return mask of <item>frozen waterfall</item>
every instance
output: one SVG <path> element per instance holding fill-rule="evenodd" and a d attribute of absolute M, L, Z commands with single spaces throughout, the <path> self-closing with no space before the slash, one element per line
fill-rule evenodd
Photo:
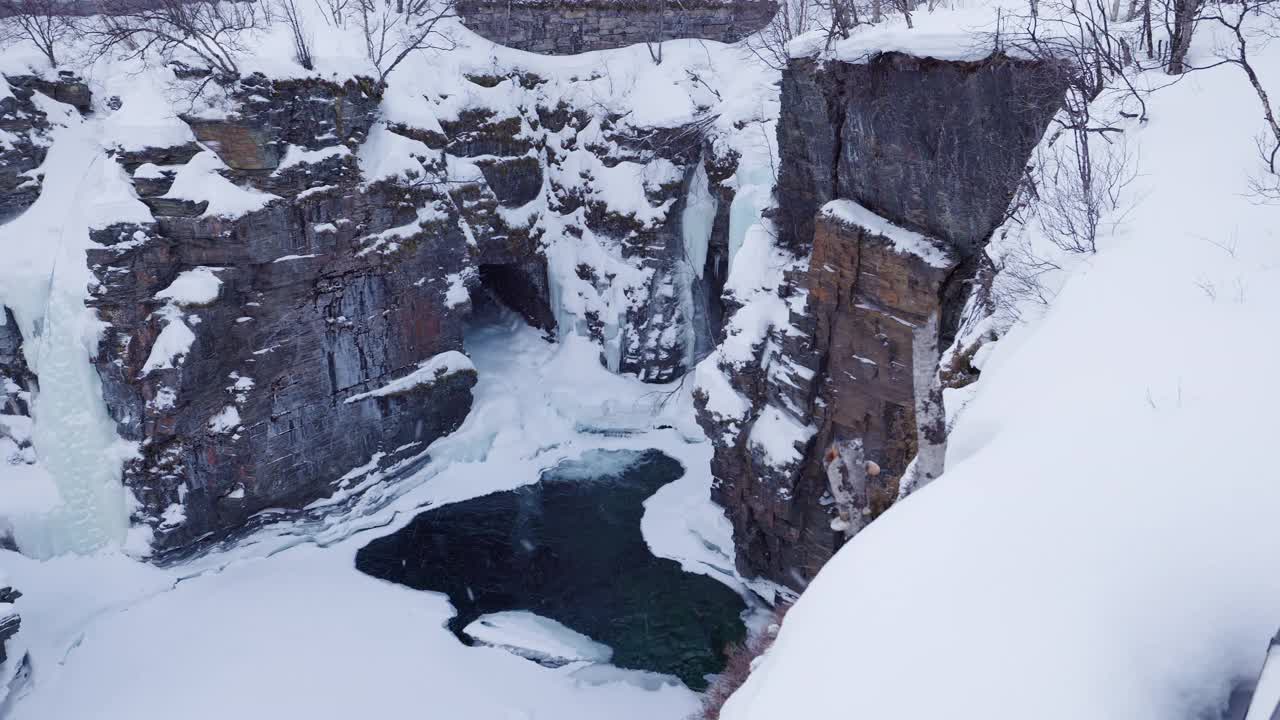
<path fill-rule="evenodd" d="M 119 166 L 105 159 L 98 137 L 96 124 L 68 115 L 44 163 L 45 184 L 41 196 L 24 214 L 0 228 L 0 250 L 11 260 L 0 272 L 0 302 L 12 308 L 26 338 L 25 355 L 40 384 L 33 401 L 33 443 L 39 462 L 55 486 L 60 502 L 45 512 L 9 517 L 19 548 L 27 555 L 46 557 L 68 552 L 89 553 L 107 544 L 123 542 L 129 528 L 126 495 L 121 483 L 121 461 L 130 448 L 119 437 L 104 404 L 100 380 L 90 360 L 97 346 L 98 319 L 85 304 L 92 279 L 86 259 L 90 228 L 117 220 L 150 221 L 150 215 L 129 191 Z"/>

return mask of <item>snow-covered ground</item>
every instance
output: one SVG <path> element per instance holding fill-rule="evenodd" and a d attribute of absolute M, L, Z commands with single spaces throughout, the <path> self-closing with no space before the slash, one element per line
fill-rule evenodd
<path fill-rule="evenodd" d="M 981 353 L 981 381 L 947 397 L 953 428 L 944 476 L 891 509 L 837 554 L 789 611 L 777 641 L 724 711 L 725 720 L 796 718 L 1007 718 L 1127 720 L 1217 717 L 1234 682 L 1254 680 L 1280 619 L 1280 522 L 1280 482 L 1272 455 L 1280 388 L 1274 380 L 1280 348 L 1280 207 L 1253 202 L 1247 193 L 1262 112 L 1242 73 L 1231 66 L 1192 74 L 1150 96 L 1150 123 L 1124 126 L 1137 171 L 1117 227 L 1107 227 L 1095 256 L 1066 259 L 1040 237 L 1029 237 L 1039 255 L 1064 261 L 1064 270 L 1047 278 L 1055 295 L 1048 307 L 1022 306 L 1022 320 Z M 1280 78 L 1280 45 L 1271 45 L 1255 62 L 1273 88 Z M 1213 39 L 1206 28 L 1196 47 L 1204 61 Z"/>
<path fill-rule="evenodd" d="M 685 718 L 699 706 L 696 695 L 673 680 L 578 660 L 553 670 L 494 647 L 465 647 L 443 626 L 453 612 L 443 595 L 416 591 L 366 576 L 354 569 L 354 552 L 374 536 L 395 532 L 421 509 L 534 482 L 541 471 L 567 459 L 609 457 L 587 451 L 656 448 L 679 460 L 689 471 L 647 501 L 642 529 L 654 552 L 736 586 L 728 521 L 708 499 L 710 447 L 693 421 L 688 392 L 611 374 L 598 363 L 599 347 L 577 338 L 553 345 L 511 314 L 495 324 L 476 329 L 466 345 L 480 376 L 474 409 L 460 430 L 432 446 L 433 463 L 403 485 L 414 488 L 373 513 L 315 534 L 278 524 L 222 553 L 163 570 L 112 551 L 40 561 L 0 550 L 0 564 L 25 594 L 16 604 L 25 621 L 19 644 L 32 654 L 33 684 L 11 710 L 14 720 L 49 720 L 77 717 L 144 719 L 254 717 L 340 718 L 393 716 L 414 710 L 442 717 L 493 718 Z M 586 644 L 547 628 L 518 623 L 485 640 L 582 654 Z"/>

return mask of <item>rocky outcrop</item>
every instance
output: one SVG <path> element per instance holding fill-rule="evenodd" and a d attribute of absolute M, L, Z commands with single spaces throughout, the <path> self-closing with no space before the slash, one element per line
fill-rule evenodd
<path fill-rule="evenodd" d="M 209 160 L 192 145 L 116 154 L 156 219 L 149 225 L 120 225 L 95 231 L 89 260 L 99 283 L 91 303 L 108 324 L 96 359 L 107 405 L 124 438 L 139 443 L 139 456 L 125 467 L 125 481 L 141 504 L 136 520 L 153 526 L 157 548 L 177 547 L 212 532 L 238 525 L 265 507 L 299 507 L 353 481 L 348 470 L 384 466 L 421 455 L 430 441 L 455 429 L 468 412 L 475 371 L 454 366 L 428 378 L 416 375 L 425 362 L 462 348 L 463 319 L 449 277 L 463 271 L 468 241 L 439 191 L 387 182 L 364 185 L 353 152 L 368 132 L 379 100 L 367 84 L 247 79 L 236 90 L 243 112 L 221 121 L 191 121 L 195 132 L 227 166 L 216 174 L 271 196 L 256 195 L 263 208 L 232 218 L 209 212 L 209 203 L 165 196 L 177 178 Z"/>
<path fill-rule="evenodd" d="M 40 191 L 40 179 L 34 172 L 43 161 L 48 147 L 47 133 L 49 126 L 46 114 L 31 100 L 36 90 L 0 79 L 0 220 L 16 215 L 35 201 Z"/>
<path fill-rule="evenodd" d="M 0 306 L 0 415 L 19 415 L 26 416 L 30 414 L 30 395 L 35 385 L 35 377 L 28 367 L 23 351 L 23 338 L 15 318 L 8 308 Z"/>
<path fill-rule="evenodd" d="M 694 0 L 690 2 L 670 2 L 666 0 L 517 0 L 513 2 L 490 0 L 463 0 L 456 5 L 458 13 L 468 28 L 493 42 L 527 51 L 546 54 L 573 54 L 683 38 L 697 38 L 728 43 L 736 42 L 765 27 L 777 11 L 777 4 L 771 0 Z"/>
<path fill-rule="evenodd" d="M 874 212 L 908 228 L 947 240 L 966 256 L 980 252 L 993 229 L 1002 221 L 1029 155 L 1061 101 L 1064 78 L 1058 65 L 995 56 L 979 62 L 944 61 L 886 52 L 863 63 L 820 62 L 809 58 L 795 60 L 783 75 L 779 146 L 780 161 L 778 190 L 781 230 L 785 242 L 805 252 L 817 209 L 834 198 L 852 198 Z"/>
<path fill-rule="evenodd" d="M 945 415 L 938 369 L 940 350 L 950 344 L 971 285 L 984 264 L 982 247 L 1003 218 L 1030 154 L 1059 105 L 1063 87 L 1057 67 L 996 56 L 980 62 L 946 62 L 885 53 L 858 64 L 795 59 L 784 75 L 779 129 L 778 242 L 800 259 L 779 293 L 791 309 L 789 320 L 773 329 L 748 362 L 719 364 L 718 371 L 745 409 L 741 416 L 727 417 L 705 388 L 698 393 L 699 420 L 715 445 L 713 495 L 733 521 L 740 570 L 801 589 L 841 544 L 894 502 L 904 484 L 924 482 L 941 472 L 945 448 Z M 831 476 L 824 457 L 830 451 L 836 459 Z"/>
<path fill-rule="evenodd" d="M 97 280 L 91 303 L 106 324 L 96 362 L 109 412 L 139 452 L 125 467 L 124 481 L 139 502 L 135 520 L 153 528 L 155 548 L 173 552 L 246 521 L 266 508 L 299 508 L 358 482 L 375 468 L 409 472 L 425 463 L 427 445 L 463 422 L 477 375 L 460 351 L 473 297 L 494 297 L 549 332 L 578 330 L 602 342 L 602 363 L 649 380 L 667 380 L 686 370 L 718 330 L 702 307 L 719 294 L 712 258 L 692 263 L 686 248 L 684 210 L 691 197 L 701 204 L 704 225 L 727 210 L 715 205 L 702 158 L 715 158 L 703 136 L 686 128 L 638 129 L 600 107 L 571 108 L 559 100 L 570 92 L 530 73 L 472 77 L 473 92 L 433 119 L 430 105 L 407 117 L 383 117 L 379 87 L 365 81 L 275 80 L 252 75 L 225 89 L 233 111 L 216 117 L 183 117 L 198 141 L 112 153 L 155 221 L 96 228 L 88 260 Z M 713 166 L 731 173 L 733 158 L 720 157 Z"/>
<path fill-rule="evenodd" d="M 31 406 L 32 394 L 36 387 L 36 377 L 29 369 L 23 351 L 23 339 L 14 316 L 8 308 L 0 306 L 0 463 L 13 464 L 30 464 L 36 461 L 34 450 L 31 444 Z M 0 533 L 0 545 L 9 540 Z"/>

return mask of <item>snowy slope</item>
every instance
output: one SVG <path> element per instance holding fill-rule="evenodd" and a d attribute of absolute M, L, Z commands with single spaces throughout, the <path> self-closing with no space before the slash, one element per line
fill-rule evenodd
<path fill-rule="evenodd" d="M 1150 97 L 1150 124 L 1126 131 L 1139 164 L 1129 215 L 1100 242 L 1098 255 L 1074 261 L 1055 281 L 1062 286 L 1046 310 L 1023 307 L 1024 321 L 983 353 L 979 383 L 946 399 L 955 416 L 945 476 L 888 511 L 836 555 L 790 611 L 776 643 L 721 716 L 729 720 L 797 718 L 1009 718 L 1123 720 L 1216 716 L 1234 681 L 1253 681 L 1280 618 L 1279 527 L 1280 487 L 1271 454 L 1280 389 L 1273 379 L 1280 347 L 1275 318 L 1280 311 L 1280 208 L 1252 203 L 1246 195 L 1261 112 L 1241 73 L 1221 67 L 1188 77 Z M 1280 80 L 1280 46 L 1256 61 L 1273 83 Z"/>

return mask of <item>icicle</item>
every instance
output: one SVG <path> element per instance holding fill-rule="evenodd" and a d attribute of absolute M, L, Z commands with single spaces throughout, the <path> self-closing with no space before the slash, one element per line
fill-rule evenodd
<path fill-rule="evenodd" d="M 684 248 L 684 255 L 695 276 L 699 278 L 703 276 L 709 244 L 718 207 L 717 199 L 710 193 L 709 182 L 704 165 L 700 160 L 696 167 L 689 184 L 685 205 L 681 218 L 681 224 Z"/>

